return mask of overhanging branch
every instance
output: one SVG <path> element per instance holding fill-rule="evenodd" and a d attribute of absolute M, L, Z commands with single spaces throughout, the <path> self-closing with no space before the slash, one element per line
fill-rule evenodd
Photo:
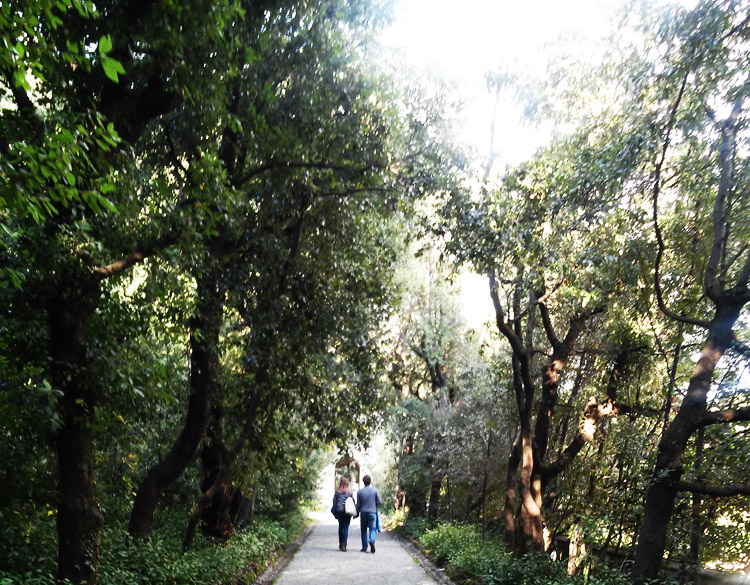
<path fill-rule="evenodd" d="M 92 270 L 93 279 L 98 282 L 120 274 L 134 265 L 143 261 L 148 257 L 172 245 L 176 240 L 175 234 L 169 234 L 151 245 L 140 250 L 134 252 L 123 258 L 104 266 L 97 267 Z"/>
<path fill-rule="evenodd" d="M 715 497 L 730 497 L 740 495 L 750 495 L 750 485 L 738 484 L 732 484 L 725 486 L 713 486 L 701 483 L 695 482 L 680 481 L 678 484 L 678 490 Z"/>
<path fill-rule="evenodd" d="M 750 420 L 750 406 L 737 409 L 729 409 L 717 411 L 706 411 L 696 422 L 696 428 L 709 425 L 748 421 Z"/>

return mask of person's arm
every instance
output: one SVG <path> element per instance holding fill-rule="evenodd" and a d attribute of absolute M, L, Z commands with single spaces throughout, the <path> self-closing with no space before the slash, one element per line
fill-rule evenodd
<path fill-rule="evenodd" d="M 383 505 L 383 503 L 380 495 L 378 491 L 376 489 L 375 496 L 376 508 Z"/>

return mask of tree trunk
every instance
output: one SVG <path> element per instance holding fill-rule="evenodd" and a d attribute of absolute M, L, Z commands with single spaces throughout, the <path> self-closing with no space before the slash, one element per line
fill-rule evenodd
<path fill-rule="evenodd" d="M 252 521 L 255 495 L 255 490 L 253 490 L 250 498 L 244 497 L 241 504 L 236 517 L 235 524 L 240 527 L 247 526 Z"/>
<path fill-rule="evenodd" d="M 216 289 L 216 275 L 209 271 L 197 281 L 198 302 L 196 313 L 191 321 L 190 347 L 191 351 L 190 394 L 185 422 L 182 430 L 166 457 L 150 469 L 138 489 L 131 514 L 128 529 L 133 537 L 143 537 L 151 532 L 156 509 L 166 489 L 179 478 L 196 454 L 204 437 L 210 417 L 210 405 L 216 367 L 218 362 L 217 349 L 219 334 L 219 319 L 222 295 Z"/>
<path fill-rule="evenodd" d="M 567 438 L 570 421 L 574 405 L 576 404 L 580 389 L 583 385 L 586 374 L 587 366 L 587 357 L 584 349 L 576 375 L 571 393 L 566 407 L 564 416 L 557 443 L 558 444 L 557 457 L 559 459 L 567 443 Z"/>
<path fill-rule="evenodd" d="M 701 495 L 693 492 L 691 506 L 691 522 L 690 545 L 688 557 L 688 561 L 691 571 L 697 571 L 700 567 L 700 548 L 704 530 L 704 524 L 701 515 L 701 508 L 703 499 Z M 697 482 L 702 482 L 702 463 L 705 438 L 705 430 L 702 426 L 697 432 L 696 443 L 696 453 L 694 467 Z"/>
<path fill-rule="evenodd" d="M 517 542 L 517 550 L 523 552 L 529 549 L 540 551 L 544 550 L 543 526 L 540 508 L 535 495 L 539 491 L 534 484 L 534 465 L 533 442 L 531 430 L 522 430 L 522 464 L 520 478 L 521 516 L 523 531 L 523 538 L 521 542 Z"/>
<path fill-rule="evenodd" d="M 258 488 L 254 486 L 247 510 L 246 516 L 246 520 L 248 524 L 252 523 L 254 519 L 255 515 L 255 509 L 257 498 L 257 492 Z"/>
<path fill-rule="evenodd" d="M 585 559 L 587 555 L 586 542 L 585 544 L 583 529 L 579 521 L 577 522 L 571 536 L 569 542 L 568 553 L 567 574 L 572 576 L 576 573 L 581 564 Z"/>
<path fill-rule="evenodd" d="M 509 552 L 515 550 L 516 544 L 515 519 L 516 509 L 517 487 L 517 473 L 521 458 L 521 451 L 520 434 L 514 443 L 509 457 L 506 475 L 506 497 L 504 510 L 505 530 L 505 540 L 506 548 Z"/>
<path fill-rule="evenodd" d="M 409 514 L 413 517 L 419 517 L 424 518 L 426 515 L 426 503 L 424 495 L 417 490 L 413 489 L 410 492 L 409 502 L 408 500 Z"/>
<path fill-rule="evenodd" d="M 588 319 L 601 311 L 600 307 L 580 312 L 571 319 L 565 338 L 561 341 L 557 337 L 547 307 L 540 299 L 546 295 L 535 292 L 530 293 L 526 313 L 525 333 L 521 332 L 521 319 L 507 319 L 504 308 L 499 296 L 494 272 L 489 272 L 490 294 L 494 305 L 498 330 L 509 342 L 512 352 L 513 387 L 515 392 L 521 428 L 521 440 L 520 453 L 521 467 L 519 486 L 521 508 L 519 517 L 522 533 L 520 539 L 515 526 L 510 525 L 516 520 L 512 514 L 516 491 L 511 487 L 516 475 L 514 469 L 515 447 L 510 459 L 506 484 L 506 507 L 505 511 L 506 543 L 514 539 L 514 552 L 524 552 L 530 548 L 541 551 L 545 548 L 543 524 L 541 514 L 545 472 L 544 462 L 548 448 L 551 422 L 557 404 L 560 376 Z M 532 430 L 532 419 L 534 411 L 535 385 L 531 369 L 531 357 L 534 352 L 533 343 L 536 312 L 541 316 L 544 329 L 553 351 L 544 369 L 541 392 L 535 426 Z M 520 316 L 521 287 L 516 285 L 513 297 L 513 313 Z"/>
<path fill-rule="evenodd" d="M 652 482 L 648 490 L 633 568 L 633 578 L 637 583 L 657 578 L 662 563 L 668 528 L 678 491 L 678 483 L 682 475 L 684 454 L 689 438 L 698 427 L 698 421 L 701 415 L 706 412 L 707 396 L 710 389 L 716 365 L 732 339 L 731 329 L 738 316 L 739 309 L 735 310 L 718 310 L 715 318 L 712 322 L 707 340 L 703 347 L 699 360 L 690 378 L 687 393 L 674 419 L 665 431 L 659 444 Z"/>
<path fill-rule="evenodd" d="M 96 492 L 93 451 L 93 422 L 96 393 L 87 370 L 87 355 L 85 341 L 86 326 L 97 305 L 99 297 L 99 287 L 92 282 L 87 286 L 70 288 L 60 293 L 48 305 L 48 316 L 50 331 L 51 374 L 54 387 L 62 391 L 59 406 L 62 417 L 62 426 L 55 437 L 59 471 L 59 500 L 57 517 L 58 549 L 57 579 L 67 579 L 74 583 L 95 584 L 98 577 L 100 527 L 103 520 Z"/>
<path fill-rule="evenodd" d="M 492 439 L 492 435 L 490 434 L 487 439 L 487 446 L 485 454 L 484 471 L 483 476 L 481 500 L 482 537 L 483 541 L 485 539 L 487 528 L 487 518 L 486 511 L 489 476 L 489 464 L 491 455 Z"/>
<path fill-rule="evenodd" d="M 438 473 L 433 478 L 431 485 L 429 502 L 428 513 L 429 514 L 428 518 L 430 522 L 434 522 L 438 520 L 439 515 L 440 493 L 443 479 L 443 475 Z"/>
<path fill-rule="evenodd" d="M 214 404 L 212 411 L 212 422 L 201 453 L 204 476 L 201 488 L 205 494 L 211 489 L 211 495 L 202 509 L 200 517 L 202 530 L 205 535 L 226 540 L 233 534 L 234 530 L 230 516 L 231 500 L 229 493 L 228 479 L 230 475 L 230 456 L 225 444 L 223 434 L 223 409 L 220 404 Z"/>
<path fill-rule="evenodd" d="M 234 526 L 239 526 L 245 521 L 245 510 L 247 509 L 249 502 L 248 498 L 244 495 L 241 489 L 237 488 L 232 491 L 231 501 L 229 509 L 229 516 L 231 521 Z"/>

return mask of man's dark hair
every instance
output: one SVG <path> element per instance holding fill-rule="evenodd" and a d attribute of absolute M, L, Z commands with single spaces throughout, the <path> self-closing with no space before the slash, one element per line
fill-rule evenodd
<path fill-rule="evenodd" d="M 365 475 L 363 478 L 363 482 L 365 486 L 369 486 L 371 482 L 371 478 L 369 475 Z"/>

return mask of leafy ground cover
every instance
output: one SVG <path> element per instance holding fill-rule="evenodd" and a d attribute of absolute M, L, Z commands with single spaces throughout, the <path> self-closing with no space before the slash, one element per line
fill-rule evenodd
<path fill-rule="evenodd" d="M 571 576 L 566 573 L 566 563 L 555 562 L 543 554 L 535 553 L 516 557 L 509 554 L 501 543 L 491 538 L 482 539 L 480 532 L 473 526 L 450 524 L 439 524 L 430 528 L 422 520 L 411 521 L 407 520 L 397 528 L 400 533 L 412 539 L 416 539 L 433 561 L 445 568 L 448 576 L 459 584 L 501 585 L 624 585 L 629 582 L 627 575 L 604 568 L 596 568 Z"/>
<path fill-rule="evenodd" d="M 221 543 L 199 536 L 187 552 L 181 551 L 186 518 L 183 510 L 166 510 L 158 516 L 158 525 L 150 538 L 134 541 L 127 536 L 127 522 L 118 521 L 107 524 L 102 533 L 102 552 L 99 571 L 99 582 L 105 585 L 211 585 L 252 583 L 267 567 L 275 552 L 283 548 L 297 537 L 305 526 L 305 516 L 301 512 L 290 515 L 282 520 L 275 520 L 259 517 L 248 527 L 239 531 L 231 540 Z M 0 548 L 11 551 L 0 570 L 0 585 L 51 585 L 57 583 L 55 579 L 56 564 L 53 516 L 47 516 L 47 520 L 38 519 L 24 536 L 0 530 Z"/>

